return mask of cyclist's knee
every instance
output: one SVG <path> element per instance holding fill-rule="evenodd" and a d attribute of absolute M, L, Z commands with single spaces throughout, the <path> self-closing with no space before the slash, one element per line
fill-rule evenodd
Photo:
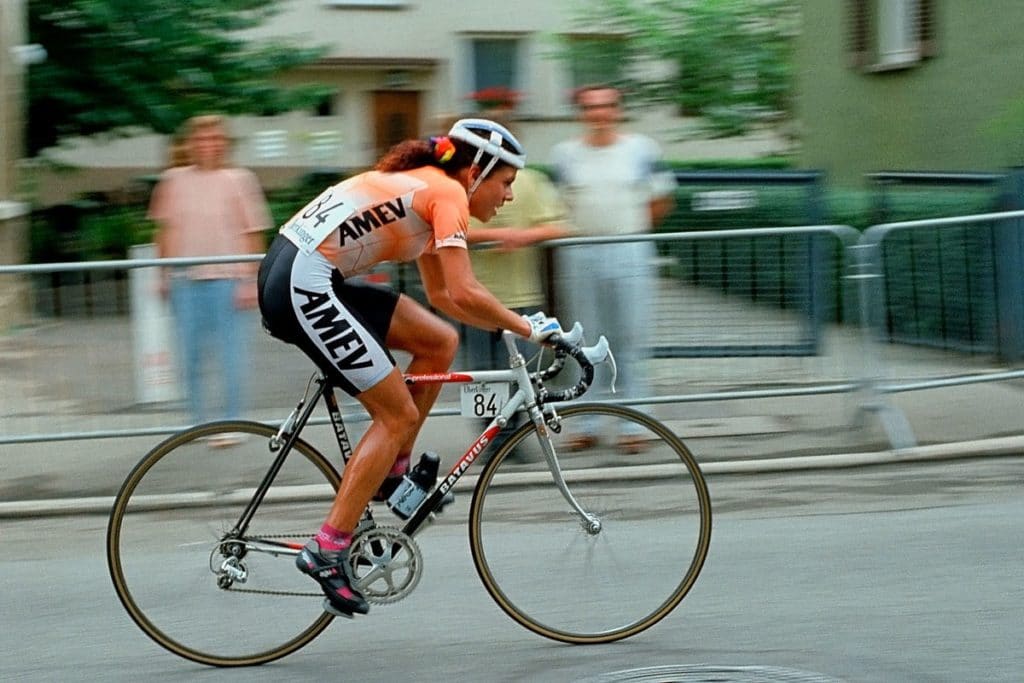
<path fill-rule="evenodd" d="M 455 327 L 444 321 L 438 320 L 436 325 L 431 326 L 429 332 L 420 338 L 421 342 L 416 349 L 412 350 L 413 354 L 422 358 L 428 358 L 434 360 L 434 365 L 439 371 L 447 369 L 454 360 L 459 344 L 459 335 Z"/>
<path fill-rule="evenodd" d="M 443 332 L 440 336 L 436 350 L 437 353 L 444 362 L 445 368 L 449 367 L 454 360 L 458 349 L 459 341 L 459 335 L 457 330 L 449 324 L 445 323 Z"/>
<path fill-rule="evenodd" d="M 374 417 L 374 421 L 386 429 L 388 433 L 398 437 L 401 442 L 413 434 L 419 421 L 419 411 L 411 399 L 396 402 Z"/>

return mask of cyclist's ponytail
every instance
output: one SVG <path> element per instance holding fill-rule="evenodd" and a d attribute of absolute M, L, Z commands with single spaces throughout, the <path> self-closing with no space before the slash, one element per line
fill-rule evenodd
<path fill-rule="evenodd" d="M 385 172 L 396 172 L 427 166 L 442 168 L 449 177 L 468 166 L 478 165 L 483 171 L 469 190 L 471 194 L 478 184 L 495 168 L 504 165 L 522 168 L 525 164 L 525 150 L 508 129 L 491 120 L 467 118 L 456 121 L 447 135 L 429 138 L 429 140 L 404 140 L 393 147 L 377 162 L 376 169 Z"/>
<path fill-rule="evenodd" d="M 474 163 L 475 148 L 461 141 L 452 139 L 446 136 L 428 138 L 427 140 L 413 139 L 405 140 L 393 146 L 378 162 L 375 167 L 377 171 L 394 172 L 409 170 L 426 166 L 435 166 L 445 171 L 449 176 Z"/>

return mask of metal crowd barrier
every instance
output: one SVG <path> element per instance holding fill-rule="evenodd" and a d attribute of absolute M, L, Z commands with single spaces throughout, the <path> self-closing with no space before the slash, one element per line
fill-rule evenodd
<path fill-rule="evenodd" d="M 857 241 L 859 233 L 846 225 L 822 225 L 677 232 L 646 235 L 558 239 L 547 243 L 557 256 L 564 249 L 610 244 L 654 243 L 660 284 L 653 294 L 656 328 L 650 355 L 656 358 L 676 358 L 813 355 L 818 352 L 821 330 L 826 321 L 842 318 L 845 298 L 842 288 L 845 250 Z M 555 280 L 566 280 L 568 289 L 585 288 L 589 283 L 588 272 L 558 273 L 556 265 Z M 558 314 L 570 318 L 572 309 L 567 309 Z"/>
<path fill-rule="evenodd" d="M 38 264 L 0 267 L 0 277 L 44 277 L 36 283 L 38 300 L 32 306 L 48 311 L 23 329 L 0 339 L 0 360 L 6 352 L 15 370 L 4 375 L 4 398 L 0 400 L 0 443 L 73 440 L 173 433 L 186 425 L 179 394 L 172 391 L 175 371 L 172 348 L 146 348 L 153 324 L 162 323 L 165 337 L 173 332 L 168 321 L 141 321 L 143 309 L 154 307 L 153 296 L 145 307 L 138 300 L 153 284 L 131 283 L 129 315 L 115 313 L 101 303 L 73 306 L 83 296 L 65 295 L 62 317 L 54 317 L 49 303 L 55 294 L 46 287 L 56 273 L 126 273 L 129 284 L 155 267 L 259 260 L 259 256 L 160 260 L 142 258 L 84 263 Z M 693 378 L 698 363 L 680 359 L 721 355 L 786 355 L 801 344 L 813 353 L 820 323 L 818 295 L 842 276 L 842 253 L 857 233 L 845 226 L 806 226 L 600 238 L 575 238 L 550 242 L 551 249 L 641 240 L 656 242 L 658 291 L 654 294 L 658 315 L 653 351 L 663 376 Z M 246 324 L 254 330 L 250 343 L 254 369 L 249 392 L 253 419 L 278 420 L 290 407 L 313 367 L 301 353 L 260 332 L 257 311 Z M 735 374 L 717 382 L 710 362 L 699 362 L 705 381 L 693 383 L 695 387 L 721 385 L 721 390 L 678 394 L 678 380 L 654 396 L 628 398 L 621 402 L 657 404 L 851 391 L 851 382 L 806 382 L 800 387 L 763 386 L 737 390 Z M 692 270 L 693 246 L 714 243 L 713 276 Z M 394 283 L 415 294 L 415 281 L 393 269 L 388 273 Z M 814 261 L 820 239 L 832 245 L 825 260 Z M 458 410 L 441 400 L 434 414 L 455 416 Z M 73 287 L 83 287 L 84 278 L 77 278 Z"/>
<path fill-rule="evenodd" d="M 864 371 L 861 383 L 866 395 L 860 409 L 878 413 L 892 446 L 899 448 L 914 446 L 917 442 L 909 421 L 886 397 L 894 393 L 1022 378 L 1024 370 L 992 369 L 990 353 L 994 352 L 1005 364 L 1019 359 L 1024 331 L 1024 287 L 1020 267 L 1020 245 L 1024 237 L 1024 210 L 874 225 L 866 230 L 851 250 L 850 259 L 854 272 L 850 277 L 858 282 L 863 342 Z M 990 259 L 991 286 L 984 295 L 993 312 L 986 321 L 985 344 L 979 345 L 984 354 L 976 372 L 961 372 L 965 362 L 958 362 L 955 373 L 944 372 L 941 364 L 915 364 L 911 367 L 927 369 L 923 375 L 893 377 L 895 362 L 881 350 L 895 346 L 884 341 L 892 338 L 890 323 L 893 304 L 888 292 L 914 276 L 913 268 L 890 267 L 889 261 L 900 252 L 886 249 L 898 236 L 931 236 L 959 230 L 969 237 L 988 229 L 1003 233 L 979 253 L 964 250 L 967 259 Z M 930 257 L 935 262 L 949 254 L 949 244 L 935 239 Z M 1016 259 L 1001 266 L 995 261 L 1015 253 Z M 960 345 L 957 351 L 976 351 L 978 346 Z M 940 283 L 933 283 L 933 289 L 942 290 Z M 899 366 L 905 371 L 910 366 L 904 363 Z M 943 321 L 949 324 L 962 321 Z"/>
<path fill-rule="evenodd" d="M 923 376 L 893 382 L 886 371 L 894 366 L 887 354 L 901 345 L 884 342 L 885 287 L 906 273 L 885 270 L 885 241 L 898 232 L 943 230 L 951 226 L 1006 224 L 1024 218 L 1024 211 L 874 226 L 862 234 L 846 226 L 810 226 L 691 232 L 604 238 L 575 238 L 549 242 L 551 249 L 643 240 L 655 242 L 657 254 L 659 324 L 654 333 L 654 369 L 667 379 L 651 396 L 622 399 L 627 404 L 676 404 L 862 392 L 861 409 L 879 414 L 894 447 L 914 445 L 913 433 L 902 414 L 886 398 L 895 392 L 1021 377 L 1024 373 L 980 367 L 977 373 L 949 375 L 940 364 L 925 367 Z M 166 392 L 173 358 L 142 354 L 147 333 L 135 314 L 37 316 L 21 329 L 0 333 L 0 444 L 146 436 L 172 433 L 185 426 L 186 417 L 177 395 Z M 251 413 L 245 417 L 270 422 L 281 420 L 299 394 L 313 367 L 302 353 L 260 332 L 257 311 L 246 324 L 252 328 Z M 195 259 L 130 259 L 98 262 L 0 266 L 0 280 L 58 273 L 111 271 L 140 276 L 156 267 L 259 260 L 260 255 Z M 761 362 L 760 356 L 782 356 L 821 337 L 822 330 L 851 344 L 814 344 L 814 354 L 833 353 L 826 363 L 811 363 L 803 375 L 768 378 L 758 369 L 741 378 L 735 373 L 740 361 Z M 718 274 L 694 271 L 693 246 L 711 244 L 726 257 L 714 262 Z M 432 415 L 458 415 L 452 402 L 441 400 Z M 346 397 L 352 420 L 362 420 L 362 410 Z M 136 283 L 131 297 L 150 295 Z M 159 366 L 140 374 L 141 361 Z M 147 390 L 153 394 L 144 401 L 139 396 Z M 855 370 L 838 367 L 853 362 Z"/>

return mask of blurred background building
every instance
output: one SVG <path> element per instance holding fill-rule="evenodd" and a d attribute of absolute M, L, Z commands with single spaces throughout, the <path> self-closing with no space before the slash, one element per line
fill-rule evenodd
<path fill-rule="evenodd" d="M 440 118 L 477 109 L 480 103 L 471 96 L 489 88 L 507 88 L 518 95 L 510 114 L 530 150 L 532 163 L 545 163 L 552 144 L 578 131 L 569 98 L 572 88 L 600 77 L 610 81 L 622 65 L 615 60 L 614 36 L 574 32 L 572 1 L 524 0 L 514 3 L 486 0 L 449 9 L 430 2 L 402 0 L 295 0 L 253 33 L 258 38 L 281 36 L 301 39 L 306 45 L 328 45 L 328 53 L 317 62 L 284 77 L 290 83 L 318 83 L 334 91 L 313 108 L 276 116 L 238 116 L 230 123 L 237 142 L 233 157 L 238 163 L 254 168 L 267 185 L 274 186 L 309 168 L 354 168 L 370 165 L 383 150 L 400 139 L 429 134 Z M 631 113 L 630 127 L 653 136 L 663 144 L 668 158 L 732 159 L 778 153 L 788 146 L 781 137 L 764 131 L 746 137 L 712 140 L 686 131 L 695 126 L 671 107 L 646 108 Z M 88 170 L 89 189 L 110 189 L 129 177 L 151 172 L 163 163 L 167 139 L 161 135 L 147 135 L 126 139 L 82 140 L 55 153 L 56 158 Z M 602 64 L 558 58 L 555 37 L 610 44 Z M 86 189 L 75 173 L 61 176 L 64 195 Z"/>
<path fill-rule="evenodd" d="M 800 0 L 803 27 L 797 44 L 797 117 L 800 122 L 800 165 L 824 170 L 837 182 L 857 181 L 865 173 L 882 170 L 995 170 L 1024 163 L 1024 51 L 1020 38 L 1024 29 L 1024 13 L 1019 0 L 987 0 L 983 2 L 961 2 L 953 0 Z"/>

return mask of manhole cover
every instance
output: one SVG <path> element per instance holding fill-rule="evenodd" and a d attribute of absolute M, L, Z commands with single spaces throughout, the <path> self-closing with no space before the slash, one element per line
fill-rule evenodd
<path fill-rule="evenodd" d="M 581 681 L 578 683 L 842 683 L 841 680 L 821 674 L 776 667 L 753 666 L 701 665 L 678 665 L 641 668 L 611 672 Z"/>

